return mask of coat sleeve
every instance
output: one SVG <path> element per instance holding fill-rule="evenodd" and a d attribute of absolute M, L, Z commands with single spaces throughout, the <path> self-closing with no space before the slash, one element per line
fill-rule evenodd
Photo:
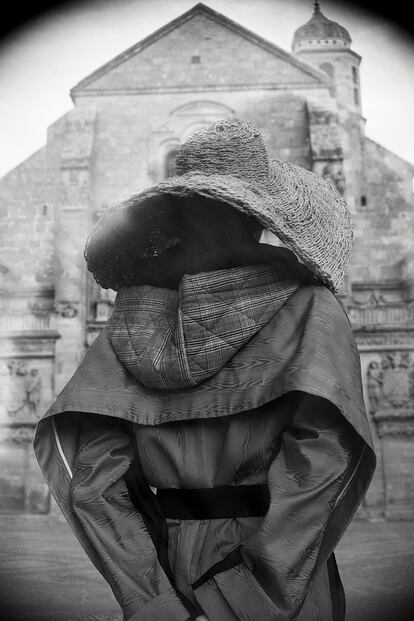
<path fill-rule="evenodd" d="M 363 497 L 361 490 L 351 496 L 347 494 L 364 450 L 364 442 L 330 401 L 304 393 L 290 393 L 284 403 L 291 411 L 278 449 L 268 472 L 268 483 L 270 495 L 270 506 L 258 530 L 234 552 L 207 572 L 193 586 L 197 598 L 209 616 L 209 606 L 220 595 L 236 616 L 227 619 L 242 619 L 259 618 L 263 621 L 280 621 L 293 618 L 298 614 L 306 596 L 311 580 L 321 565 L 327 561 Z"/>
<path fill-rule="evenodd" d="M 73 476 L 71 486 L 73 508 L 86 537 L 94 552 L 94 562 L 110 586 L 123 611 L 125 621 L 184 621 L 197 617 L 197 611 L 187 599 L 175 590 L 159 561 L 155 546 L 141 512 L 132 503 L 126 483 L 127 474 L 132 481 L 141 474 L 130 470 L 136 467 L 132 435 L 128 430 L 127 423 L 108 417 L 88 414 L 81 416 L 78 447 L 73 465 Z M 146 482 L 147 490 L 142 493 L 148 498 L 155 497 Z M 147 515 L 150 509 L 146 506 Z"/>

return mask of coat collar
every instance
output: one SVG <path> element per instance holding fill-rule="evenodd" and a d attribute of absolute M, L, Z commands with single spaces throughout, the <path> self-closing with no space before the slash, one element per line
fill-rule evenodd
<path fill-rule="evenodd" d="M 155 425 L 182 420 L 220 417 L 254 409 L 290 391 L 301 391 L 320 396 L 332 402 L 366 442 L 372 446 L 372 440 L 363 400 L 359 357 L 351 327 L 345 313 L 333 294 L 323 286 L 302 287 L 291 296 L 276 316 L 263 327 L 217 374 L 195 387 L 164 391 L 146 388 L 127 372 L 118 359 L 110 342 L 107 330 L 103 330 L 89 350 L 77 371 L 39 423 L 37 433 L 38 438 L 46 419 L 64 412 L 88 412 L 120 418 L 143 425 Z"/>

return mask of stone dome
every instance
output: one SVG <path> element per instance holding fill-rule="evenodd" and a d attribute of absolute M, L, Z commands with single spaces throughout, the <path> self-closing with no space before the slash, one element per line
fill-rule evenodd
<path fill-rule="evenodd" d="M 310 20 L 296 30 L 294 34 L 293 43 L 293 51 L 300 47 L 302 43 L 312 40 L 328 40 L 331 42 L 336 41 L 347 46 L 351 43 L 351 38 L 348 31 L 342 26 L 336 22 L 330 20 L 321 12 L 319 2 L 315 0 L 314 5 L 314 12 Z"/>

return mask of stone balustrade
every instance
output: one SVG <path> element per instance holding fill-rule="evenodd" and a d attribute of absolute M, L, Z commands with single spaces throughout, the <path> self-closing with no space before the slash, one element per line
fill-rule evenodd
<path fill-rule="evenodd" d="M 2 335 L 17 334 L 31 332 L 46 332 L 55 330 L 55 313 L 45 313 L 15 312 L 13 313 L 4 313 L 0 314 L 0 334 Z"/>
<path fill-rule="evenodd" d="M 347 309 L 348 316 L 352 325 L 356 327 L 361 326 L 373 326 L 377 325 L 382 327 L 387 326 L 405 326 L 410 324 L 414 324 L 414 306 L 401 303 L 397 304 L 384 306 L 375 306 L 364 308 L 356 306 L 349 306 Z"/>

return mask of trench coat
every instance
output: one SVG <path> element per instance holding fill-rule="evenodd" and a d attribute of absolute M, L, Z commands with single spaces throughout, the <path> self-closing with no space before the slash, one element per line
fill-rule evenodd
<path fill-rule="evenodd" d="M 196 387 L 166 391 L 145 388 L 126 371 L 115 353 L 106 329 L 98 336 L 75 375 L 39 423 L 34 443 L 37 458 L 55 499 L 91 560 L 109 583 L 127 621 L 184 621 L 205 613 L 211 621 L 340 621 L 345 615 L 344 595 L 333 551 L 362 500 L 375 469 L 375 456 L 363 399 L 359 356 L 347 316 L 334 295 L 321 285 L 300 287 L 269 322 L 213 376 Z M 265 515 L 203 519 L 163 518 L 154 490 L 225 488 L 259 484 L 267 488 L 269 500 Z"/>

